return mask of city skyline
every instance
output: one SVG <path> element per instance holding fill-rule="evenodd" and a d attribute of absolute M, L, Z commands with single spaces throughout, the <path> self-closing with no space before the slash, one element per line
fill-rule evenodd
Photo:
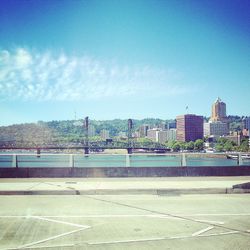
<path fill-rule="evenodd" d="M 186 113 L 186 106 L 189 113 L 211 117 L 211 106 L 218 96 L 227 104 L 227 115 L 249 116 L 249 81 L 250 30 L 247 24 L 250 5 L 248 1 L 192 1 L 101 1 L 8 1 L 2 0 L 0 6 L 0 126 L 18 123 L 57 120 L 73 120 L 75 116 L 79 119 L 87 115 L 98 120 L 156 117 L 163 119 L 173 119 L 178 115 Z"/>

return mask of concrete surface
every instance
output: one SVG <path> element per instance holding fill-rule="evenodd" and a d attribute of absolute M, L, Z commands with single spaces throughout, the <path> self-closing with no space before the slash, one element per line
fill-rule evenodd
<path fill-rule="evenodd" d="M 21 249 L 36 249 L 41 250 L 45 249 L 76 250 L 88 249 L 92 250 L 117 250 L 130 249 L 134 250 L 191 249 L 197 250 L 224 249 L 250 249 L 250 194 L 206 194 L 208 190 L 230 190 L 232 186 L 250 181 L 250 176 L 244 177 L 182 177 L 160 178 L 103 178 L 19 179 L 0 179 L 0 188 L 0 197 L 0 250 Z M 88 192 L 97 193 L 103 193 L 106 195 L 89 195 Z M 186 195 L 190 190 L 194 190 L 196 194 Z M 39 193 L 49 195 L 20 195 Z M 62 195 L 66 193 L 79 195 Z M 111 191 L 116 195 L 108 195 Z M 9 191 L 11 195 L 6 195 Z"/>
<path fill-rule="evenodd" d="M 206 193 L 222 193 L 245 192 L 249 192 L 250 190 L 238 188 L 234 189 L 232 187 L 239 184 L 250 182 L 250 176 L 242 176 L 240 177 L 187 177 L 141 178 L 33 178 L 27 179 L 23 178 L 17 179 L 0 179 L 0 195 L 23 194 L 83 194 L 162 194 L 162 195 L 175 192 L 176 193 L 184 194 L 199 193 L 197 194 Z"/>
<path fill-rule="evenodd" d="M 119 249 L 146 250 L 179 249 L 183 250 L 190 249 L 198 250 L 225 249 L 250 249 L 250 198 L 248 194 L 219 195 L 192 195 L 170 196 L 144 195 L 107 195 L 49 196 L 41 196 L 37 195 L 31 196 L 0 196 L 0 250 L 21 249 L 55 249 L 70 250 L 74 249 L 115 250 Z M 34 182 L 26 181 L 27 185 Z"/>

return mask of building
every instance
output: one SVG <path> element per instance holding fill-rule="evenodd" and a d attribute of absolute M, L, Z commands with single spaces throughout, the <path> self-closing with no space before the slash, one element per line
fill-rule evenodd
<path fill-rule="evenodd" d="M 212 106 L 212 112 L 210 120 L 213 122 L 222 121 L 220 122 L 225 122 L 227 121 L 226 110 L 226 104 L 224 102 L 223 103 L 219 97 L 218 97 L 216 101 Z"/>
<path fill-rule="evenodd" d="M 167 141 L 176 141 L 176 135 L 177 131 L 176 128 L 172 128 L 167 130 L 168 134 L 167 137 Z"/>
<path fill-rule="evenodd" d="M 158 136 L 156 141 L 162 144 L 164 144 L 167 140 L 168 142 L 168 131 L 166 130 L 160 130 L 162 131 L 158 131 L 157 136 Z"/>
<path fill-rule="evenodd" d="M 248 129 L 243 129 L 242 131 L 242 135 L 245 137 L 249 137 L 250 134 Z"/>
<path fill-rule="evenodd" d="M 168 123 L 167 121 L 166 128 L 167 130 L 172 129 L 176 129 L 176 121 L 169 121 Z"/>
<path fill-rule="evenodd" d="M 159 123 L 157 127 L 163 130 L 167 129 L 166 128 L 166 122 L 161 122 L 160 125 Z"/>
<path fill-rule="evenodd" d="M 243 129 L 245 129 L 250 130 L 250 117 L 244 117 L 242 121 L 242 125 Z"/>
<path fill-rule="evenodd" d="M 105 140 L 110 138 L 109 135 L 109 131 L 104 129 L 102 130 L 101 130 L 100 134 L 101 138 Z"/>
<path fill-rule="evenodd" d="M 218 121 L 217 122 L 213 122 L 209 121 L 211 122 L 204 123 L 204 136 L 221 136 L 228 135 L 229 133 L 229 128 L 227 123 Z"/>
<path fill-rule="evenodd" d="M 161 132 L 161 129 L 157 128 L 151 128 L 153 129 L 149 129 L 147 133 L 147 138 L 153 140 L 151 141 L 157 142 L 158 140 L 158 134 L 160 130 Z"/>
<path fill-rule="evenodd" d="M 139 127 L 139 137 L 143 138 L 147 136 L 148 128 L 149 130 L 149 125 L 145 125 L 145 124 Z"/>
<path fill-rule="evenodd" d="M 242 138 L 242 134 L 240 133 L 234 132 L 236 133 L 234 133 L 230 135 L 225 136 L 223 137 L 233 142 L 238 146 L 240 145 Z"/>
<path fill-rule="evenodd" d="M 185 114 L 187 115 L 183 115 L 177 116 L 176 121 L 177 119 L 177 133 L 176 138 L 177 136 L 177 141 L 184 141 L 182 142 L 194 141 L 198 139 L 203 139 L 203 116 L 199 116 L 192 114 Z"/>
<path fill-rule="evenodd" d="M 176 139 L 176 129 L 163 130 L 160 128 L 151 128 L 153 129 L 149 129 L 148 132 L 147 138 L 150 139 L 155 142 L 158 142 L 163 144 L 168 141 L 175 141 Z"/>

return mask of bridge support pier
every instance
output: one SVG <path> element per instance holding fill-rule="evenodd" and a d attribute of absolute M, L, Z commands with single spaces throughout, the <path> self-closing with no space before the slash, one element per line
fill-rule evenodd
<path fill-rule="evenodd" d="M 127 150 L 128 154 L 132 154 L 132 148 L 127 148 Z"/>

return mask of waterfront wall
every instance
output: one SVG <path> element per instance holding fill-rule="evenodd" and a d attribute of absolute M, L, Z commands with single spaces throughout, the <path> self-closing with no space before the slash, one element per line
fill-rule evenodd
<path fill-rule="evenodd" d="M 46 177 L 51 178 L 74 177 L 90 177 L 94 178 L 98 177 L 102 178 L 109 177 L 167 177 L 190 176 L 250 176 L 250 166 L 230 166 L 216 167 L 210 166 L 208 167 L 117 167 L 95 168 L 28 168 L 0 168 L 0 178 L 39 178 Z"/>

